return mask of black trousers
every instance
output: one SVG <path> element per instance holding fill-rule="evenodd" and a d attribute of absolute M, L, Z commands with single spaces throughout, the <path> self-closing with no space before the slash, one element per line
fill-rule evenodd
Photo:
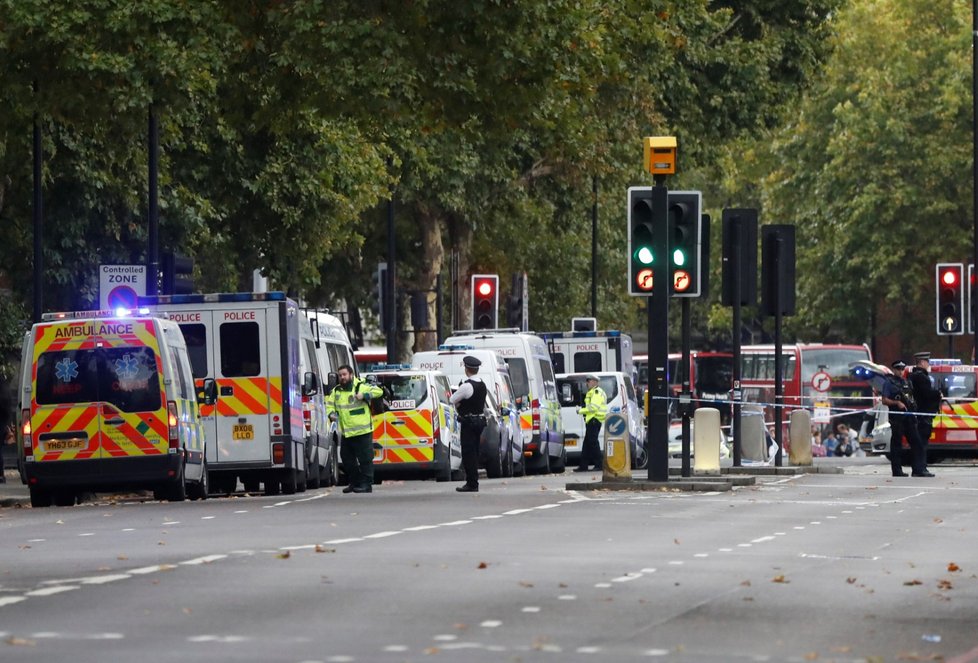
<path fill-rule="evenodd" d="M 603 469 L 603 461 L 598 438 L 602 423 L 595 418 L 593 418 L 586 423 L 585 436 L 582 445 L 582 450 L 578 467 L 585 470 L 589 464 L 594 465 L 599 470 Z"/>
<path fill-rule="evenodd" d="M 913 473 L 921 473 L 926 471 L 926 449 L 918 431 L 917 416 L 890 411 L 889 420 L 891 427 L 890 458 L 892 472 L 896 474 L 902 471 L 901 457 L 902 453 L 902 439 L 906 438 L 909 444 L 911 452 L 911 467 Z"/>
<path fill-rule="evenodd" d="M 343 468 L 349 480 L 349 486 L 368 488 L 372 487 L 374 476 L 373 453 L 373 433 L 366 433 L 361 435 L 350 437 L 343 437 L 341 441 L 340 452 Z"/>
<path fill-rule="evenodd" d="M 922 415 L 917 415 L 917 428 L 920 439 L 923 444 L 926 458 L 926 450 L 933 427 L 933 421 L 935 414 L 926 414 Z"/>
<path fill-rule="evenodd" d="M 462 455 L 462 464 L 465 474 L 467 487 L 478 488 L 480 439 L 486 425 L 483 419 L 470 421 L 462 421 L 460 431 L 460 443 Z"/>

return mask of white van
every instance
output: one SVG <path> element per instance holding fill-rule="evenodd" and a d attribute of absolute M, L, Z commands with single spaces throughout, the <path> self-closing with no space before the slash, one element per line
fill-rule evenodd
<path fill-rule="evenodd" d="M 522 332 L 516 329 L 476 330 L 459 332 L 445 340 L 445 345 L 464 345 L 493 350 L 505 361 L 508 367 L 518 405 L 523 408 L 528 404 L 530 408 L 521 410 L 520 419 L 522 431 L 530 433 L 529 443 L 524 440 L 524 458 L 528 472 L 545 473 L 551 472 L 562 473 L 566 465 L 563 430 L 561 422 L 560 408 L 551 358 L 546 343 L 536 334 Z"/>
<path fill-rule="evenodd" d="M 495 415 L 499 428 L 500 450 L 485 449 L 483 455 L 486 460 L 484 464 L 489 478 L 519 476 L 525 474 L 526 465 L 524 455 L 525 444 L 530 441 L 530 429 L 523 431 L 520 420 L 520 407 L 517 403 L 508 366 L 495 351 L 475 348 L 469 345 L 452 345 L 444 344 L 436 351 L 424 351 L 416 353 L 412 359 L 412 368 L 420 370 L 434 370 L 443 372 L 454 389 L 466 378 L 462 361 L 465 356 L 471 356 L 482 361 L 479 374 L 489 389 L 489 405 Z"/>
<path fill-rule="evenodd" d="M 639 469 L 647 466 L 648 458 L 645 447 L 646 431 L 642 410 L 637 401 L 630 377 L 620 372 L 593 372 L 599 380 L 599 385 L 607 396 L 607 414 L 618 413 L 625 416 L 631 445 L 632 469 Z M 587 391 L 586 376 L 593 373 L 576 373 L 556 375 L 561 405 L 561 409 L 567 455 L 570 462 L 577 462 L 580 458 L 585 430 L 584 416 L 578 413 L 578 409 L 584 405 L 584 397 Z M 599 431 L 599 447 L 604 451 L 604 430 Z"/>

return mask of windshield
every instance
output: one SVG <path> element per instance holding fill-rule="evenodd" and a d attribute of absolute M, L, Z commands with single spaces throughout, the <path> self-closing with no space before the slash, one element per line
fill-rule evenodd
<path fill-rule="evenodd" d="M 161 406 L 159 379 L 155 352 L 147 347 L 116 347 L 45 352 L 37 360 L 37 404 L 42 405 L 97 402 L 107 402 L 126 412 L 145 412 L 158 410 Z"/>
<path fill-rule="evenodd" d="M 513 385 L 514 394 L 517 398 L 528 399 L 530 392 L 528 375 L 525 361 L 521 358 L 510 357 L 505 359 L 509 368 L 509 372 Z"/>
<path fill-rule="evenodd" d="M 371 381 L 376 380 L 376 384 L 384 389 L 385 396 L 391 410 L 400 410 L 415 409 L 427 399 L 429 391 L 426 376 L 419 375 L 371 374 Z"/>
<path fill-rule="evenodd" d="M 823 371 L 828 373 L 832 382 L 851 382 L 852 378 L 849 373 L 849 365 L 855 361 L 871 359 L 868 352 L 865 348 L 827 348 L 823 349 L 805 349 L 802 353 L 802 384 L 808 384 L 817 372 Z"/>
<path fill-rule="evenodd" d="M 566 407 L 573 405 L 579 406 L 583 405 L 584 397 L 588 390 L 585 376 L 571 376 L 558 378 L 557 383 L 561 405 Z M 618 395 L 618 384 L 615 376 L 599 376 L 599 387 L 604 391 L 608 401 L 614 400 Z"/>

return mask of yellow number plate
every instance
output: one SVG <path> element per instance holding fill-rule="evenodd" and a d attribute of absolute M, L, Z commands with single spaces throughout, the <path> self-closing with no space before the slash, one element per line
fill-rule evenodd
<path fill-rule="evenodd" d="M 58 451 L 83 449 L 87 448 L 88 444 L 87 440 L 80 438 L 70 438 L 66 439 L 59 439 L 47 440 L 44 442 L 44 446 L 47 451 Z"/>
<path fill-rule="evenodd" d="M 232 439 L 237 440 L 253 440 L 254 436 L 253 425 L 248 424 L 248 425 L 233 425 Z"/>
<path fill-rule="evenodd" d="M 568 447 L 576 447 L 577 445 L 577 440 L 575 439 L 569 439 L 565 440 L 565 446 Z"/>

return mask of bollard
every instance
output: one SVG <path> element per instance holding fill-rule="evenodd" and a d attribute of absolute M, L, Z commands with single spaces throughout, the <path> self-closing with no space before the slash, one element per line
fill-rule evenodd
<path fill-rule="evenodd" d="M 808 410 L 793 410 L 789 416 L 789 438 L 790 442 L 789 457 L 789 464 L 803 466 L 813 466 L 813 459 L 811 449 L 812 436 L 811 425 L 811 417 Z"/>
<path fill-rule="evenodd" d="M 722 436 L 719 409 L 703 407 L 696 410 L 694 414 L 693 436 L 694 462 L 694 472 L 708 474 L 720 474 L 720 447 Z"/>
<path fill-rule="evenodd" d="M 742 459 L 757 462 L 766 462 L 768 458 L 763 411 L 749 411 L 745 408 L 742 412 L 741 429 L 742 440 L 741 445 Z"/>
<path fill-rule="evenodd" d="M 628 481 L 632 480 L 631 469 L 631 456 L 630 443 L 627 422 L 623 415 L 615 413 L 608 415 L 604 422 L 604 434 L 603 481 Z"/>

